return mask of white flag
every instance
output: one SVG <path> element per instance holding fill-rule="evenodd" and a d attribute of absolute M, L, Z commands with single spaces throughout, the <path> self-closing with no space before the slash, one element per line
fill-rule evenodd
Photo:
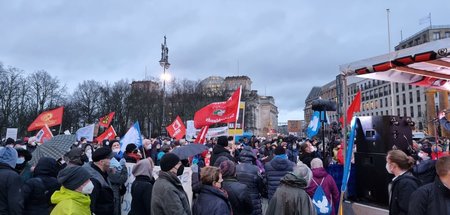
<path fill-rule="evenodd" d="M 76 131 L 76 137 L 78 141 L 79 141 L 81 137 L 85 137 L 88 141 L 92 142 L 94 138 L 94 132 L 95 124 L 92 124 L 81 128 Z"/>
<path fill-rule="evenodd" d="M 142 138 L 140 130 L 139 124 L 137 121 L 127 132 L 122 138 L 120 141 L 121 145 L 121 151 L 124 152 L 126 148 L 126 147 L 129 143 L 133 143 L 137 145 L 138 147 L 142 145 Z"/>

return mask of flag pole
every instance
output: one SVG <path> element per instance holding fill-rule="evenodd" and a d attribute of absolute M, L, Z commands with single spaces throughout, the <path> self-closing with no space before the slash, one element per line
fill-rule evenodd
<path fill-rule="evenodd" d="M 62 125 L 62 121 L 59 128 L 58 136 L 60 133 L 61 135 Z"/>
<path fill-rule="evenodd" d="M 343 74 L 342 79 L 342 85 L 343 103 L 343 112 L 342 110 L 343 116 L 343 133 L 344 131 L 343 137 L 342 150 L 344 159 L 343 160 L 343 164 L 345 167 L 345 159 L 347 150 L 347 134 L 348 130 L 347 123 L 347 85 L 346 74 Z M 338 213 L 339 215 L 343 215 L 343 204 L 345 192 L 341 192 L 339 203 L 339 208 Z"/>
<path fill-rule="evenodd" d="M 237 107 L 236 118 L 234 125 L 234 136 L 233 141 L 236 143 L 237 126 L 237 122 L 239 117 L 240 104 L 242 91 L 242 85 L 240 85 L 239 88 L 240 92 L 239 93 L 239 98 Z M 243 127 L 242 130 L 244 130 Z"/>

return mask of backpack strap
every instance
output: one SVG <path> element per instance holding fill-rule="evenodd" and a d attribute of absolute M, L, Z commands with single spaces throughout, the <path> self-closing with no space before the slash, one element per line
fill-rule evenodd
<path fill-rule="evenodd" d="M 322 180 L 320 184 L 320 186 L 321 186 L 325 178 L 326 177 L 322 178 Z M 317 183 L 316 182 L 316 184 L 317 184 Z"/>
<path fill-rule="evenodd" d="M 311 178 L 311 180 L 317 185 L 315 186 L 319 186 L 319 184 L 313 179 L 315 178 Z"/>

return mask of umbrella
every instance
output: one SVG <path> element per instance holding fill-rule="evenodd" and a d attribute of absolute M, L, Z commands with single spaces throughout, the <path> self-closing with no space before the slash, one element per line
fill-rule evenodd
<path fill-rule="evenodd" d="M 199 154 L 206 150 L 208 150 L 208 147 L 204 145 L 200 144 L 189 144 L 187 145 L 181 146 L 172 150 L 172 153 L 176 154 L 180 159 L 180 160 L 187 159 L 192 156 Z"/>
<path fill-rule="evenodd" d="M 70 150 L 70 148 L 75 141 L 76 143 L 76 136 L 74 135 L 57 135 L 51 139 L 40 146 L 39 146 L 33 151 L 32 156 L 33 156 L 30 162 L 32 164 L 36 164 L 41 157 L 50 157 L 55 159 L 59 159 L 60 158 L 66 153 Z"/>

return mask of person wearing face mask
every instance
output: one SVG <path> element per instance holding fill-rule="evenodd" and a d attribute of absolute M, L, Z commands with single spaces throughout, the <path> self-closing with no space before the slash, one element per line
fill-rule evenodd
<path fill-rule="evenodd" d="M 406 155 L 403 151 L 399 150 L 392 150 L 387 153 L 386 159 L 386 170 L 391 174 L 395 176 L 392 181 L 388 186 L 389 196 L 389 215 L 404 215 L 408 214 L 408 206 L 411 194 L 420 186 L 420 181 L 412 175 L 413 174 L 409 171 L 415 162 L 413 158 Z"/>
<path fill-rule="evenodd" d="M 299 160 L 303 162 L 305 164 L 310 168 L 311 168 L 311 161 L 315 158 L 320 158 L 320 157 L 317 151 L 315 151 L 314 147 L 311 143 L 311 142 L 307 140 L 300 147 L 301 154 L 299 156 Z"/>
<path fill-rule="evenodd" d="M 102 147 L 93 152 L 92 157 L 93 162 L 87 163 L 83 166 L 90 174 L 90 179 L 94 185 L 94 191 L 90 194 L 91 202 L 91 210 L 94 214 L 99 215 L 109 215 L 114 214 L 114 195 L 108 175 L 111 159 L 113 156 L 112 150 L 107 147 Z"/>
<path fill-rule="evenodd" d="M 126 161 L 126 162 L 131 163 L 137 163 L 137 161 L 141 160 L 142 156 L 138 148 L 135 144 L 131 143 L 130 143 L 126 146 L 126 150 L 125 153 L 123 157 Z"/>
<path fill-rule="evenodd" d="M 60 190 L 54 192 L 51 198 L 51 202 L 57 206 L 52 210 L 51 215 L 71 215 L 75 214 L 80 215 L 90 215 L 91 211 L 90 207 L 91 201 L 89 194 L 93 192 L 94 186 L 92 182 L 91 183 L 89 172 L 85 168 L 78 166 L 68 166 L 59 172 L 57 179 L 61 186 Z"/>
<path fill-rule="evenodd" d="M 117 159 L 113 157 L 110 163 L 110 167 L 108 177 L 111 183 L 111 187 L 113 191 L 114 197 L 114 215 L 120 215 L 121 211 L 121 200 L 122 196 L 126 193 L 126 188 L 124 184 L 127 181 L 128 177 L 128 170 L 126 166 L 126 161 L 122 158 L 119 163 Z"/>
<path fill-rule="evenodd" d="M 418 164 L 413 167 L 412 172 L 415 177 L 420 180 L 423 185 L 433 182 L 435 178 L 436 174 L 435 163 L 436 165 L 436 160 L 432 160 L 430 157 L 431 151 L 431 147 L 427 146 L 429 145 L 424 145 L 418 154 L 419 159 Z"/>
<path fill-rule="evenodd" d="M 180 161 L 179 157 L 172 153 L 166 153 L 161 159 L 160 166 L 161 170 L 158 179 L 155 181 L 152 192 L 156 195 L 152 195 L 151 202 L 151 214 L 164 215 L 191 215 L 191 210 L 187 194 L 186 194 L 178 177 L 182 175 L 184 171 L 184 167 Z"/>
<path fill-rule="evenodd" d="M 201 169 L 201 178 L 202 186 L 199 194 L 196 200 L 193 205 L 193 215 L 228 215 L 232 214 L 231 204 L 228 199 L 228 195 L 226 191 L 222 190 L 222 181 L 223 183 L 222 175 L 219 168 L 215 167 L 208 166 Z"/>
<path fill-rule="evenodd" d="M 85 155 L 83 150 L 80 148 L 74 148 L 72 149 L 64 155 L 66 162 L 67 160 L 67 165 L 70 166 L 74 165 L 77 166 L 81 166 L 88 162 L 89 161 L 87 156 Z"/>
<path fill-rule="evenodd" d="M 21 215 L 23 210 L 23 200 L 21 192 L 22 182 L 19 175 L 15 170 L 16 162 L 18 157 L 17 152 L 14 148 L 10 147 L 5 147 L 0 149 L 0 214 Z"/>
<path fill-rule="evenodd" d="M 26 182 L 28 180 L 32 177 L 31 166 L 29 163 L 29 162 L 32 158 L 32 154 L 28 151 L 27 150 L 20 147 L 18 148 L 14 148 L 17 150 L 18 156 L 15 169 L 17 170 L 21 177 L 22 181 L 22 182 Z"/>
<path fill-rule="evenodd" d="M 120 142 L 116 140 L 112 140 L 110 144 L 109 145 L 109 146 L 114 154 L 114 156 L 117 160 L 121 160 L 123 157 L 123 152 L 121 150 Z"/>
<path fill-rule="evenodd" d="M 151 156 L 152 144 L 151 140 L 148 139 L 144 139 L 143 142 L 142 151 L 143 151 L 142 155 L 143 153 L 144 158 L 150 158 Z"/>
<path fill-rule="evenodd" d="M 429 215 L 446 214 L 450 214 L 450 156 L 446 156 L 438 159 L 436 163 L 436 168 L 437 176 L 434 182 L 423 186 L 418 189 L 412 193 L 409 204 L 409 215 Z"/>

